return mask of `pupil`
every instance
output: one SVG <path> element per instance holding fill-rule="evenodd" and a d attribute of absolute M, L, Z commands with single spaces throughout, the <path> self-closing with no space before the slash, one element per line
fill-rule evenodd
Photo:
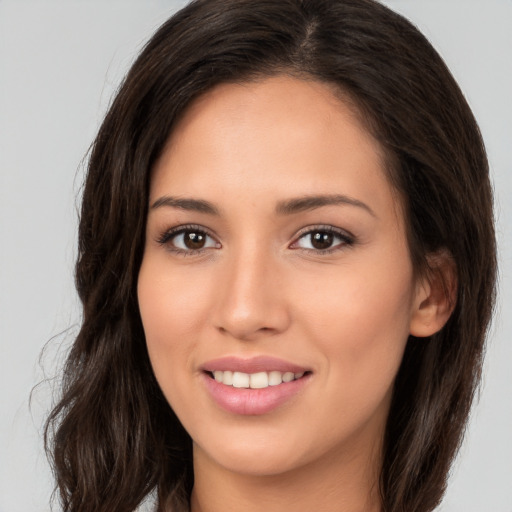
<path fill-rule="evenodd" d="M 204 246 L 205 242 L 205 237 L 203 234 L 199 233 L 190 232 L 185 234 L 185 245 L 190 249 L 200 249 Z"/>
<path fill-rule="evenodd" d="M 312 244 L 314 248 L 319 249 L 327 249 L 332 245 L 333 241 L 333 234 L 324 232 L 317 232 L 312 235 Z"/>

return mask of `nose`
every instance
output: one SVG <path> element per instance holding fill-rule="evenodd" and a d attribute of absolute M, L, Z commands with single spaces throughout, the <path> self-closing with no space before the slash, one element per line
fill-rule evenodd
<path fill-rule="evenodd" d="M 219 275 L 219 282 L 217 300 L 213 318 L 216 328 L 221 332 L 234 338 L 245 341 L 255 340 L 283 332 L 288 328 L 290 321 L 289 305 L 287 299 L 287 292 L 278 263 L 273 255 L 265 255 L 260 251 L 248 251 L 225 261 L 223 270 Z"/>

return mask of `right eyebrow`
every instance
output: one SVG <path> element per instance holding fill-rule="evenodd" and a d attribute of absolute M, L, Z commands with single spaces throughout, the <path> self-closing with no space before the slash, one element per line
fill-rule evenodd
<path fill-rule="evenodd" d="M 207 214 L 218 216 L 220 215 L 219 210 L 211 203 L 204 200 L 188 198 L 183 198 L 168 196 L 162 196 L 151 204 L 151 209 L 154 209 L 166 206 L 167 207 L 175 208 L 190 211 L 194 211 Z"/>
<path fill-rule="evenodd" d="M 357 199 L 341 194 L 336 194 L 332 195 L 304 196 L 278 203 L 276 210 L 278 214 L 287 215 L 331 205 L 351 205 L 362 209 L 366 211 L 374 217 L 376 217 L 375 212 L 365 203 Z"/>

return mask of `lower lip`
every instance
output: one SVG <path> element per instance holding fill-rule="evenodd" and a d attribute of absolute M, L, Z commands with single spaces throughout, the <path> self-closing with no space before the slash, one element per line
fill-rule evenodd
<path fill-rule="evenodd" d="M 205 373 L 204 380 L 207 389 L 210 395 L 217 404 L 223 409 L 234 414 L 243 415 L 260 415 L 268 413 L 283 405 L 297 395 L 304 387 L 310 379 L 310 374 L 305 375 L 299 379 L 286 383 L 261 389 L 241 388 L 237 388 L 220 383 L 213 379 L 210 375 Z"/>

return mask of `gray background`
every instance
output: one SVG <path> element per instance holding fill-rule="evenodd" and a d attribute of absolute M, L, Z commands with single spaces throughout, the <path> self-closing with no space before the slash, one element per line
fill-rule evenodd
<path fill-rule="evenodd" d="M 182 1 L 0 0 L 0 433 L 0 512 L 47 511 L 52 484 L 41 441 L 41 425 L 56 381 L 48 380 L 35 389 L 29 412 L 29 393 L 38 382 L 53 376 L 76 330 L 80 315 L 72 280 L 76 235 L 76 201 L 81 181 L 81 163 L 118 82 L 149 35 Z M 459 81 L 479 121 L 488 149 L 495 189 L 501 271 L 498 313 L 492 329 L 481 396 L 474 410 L 467 437 L 451 476 L 449 489 L 441 512 L 512 512 L 512 317 L 511 254 L 512 140 L 512 0 L 389 0 L 385 3 L 412 19 L 435 45 Z M 41 367 L 39 360 L 42 347 L 50 340 Z"/>

